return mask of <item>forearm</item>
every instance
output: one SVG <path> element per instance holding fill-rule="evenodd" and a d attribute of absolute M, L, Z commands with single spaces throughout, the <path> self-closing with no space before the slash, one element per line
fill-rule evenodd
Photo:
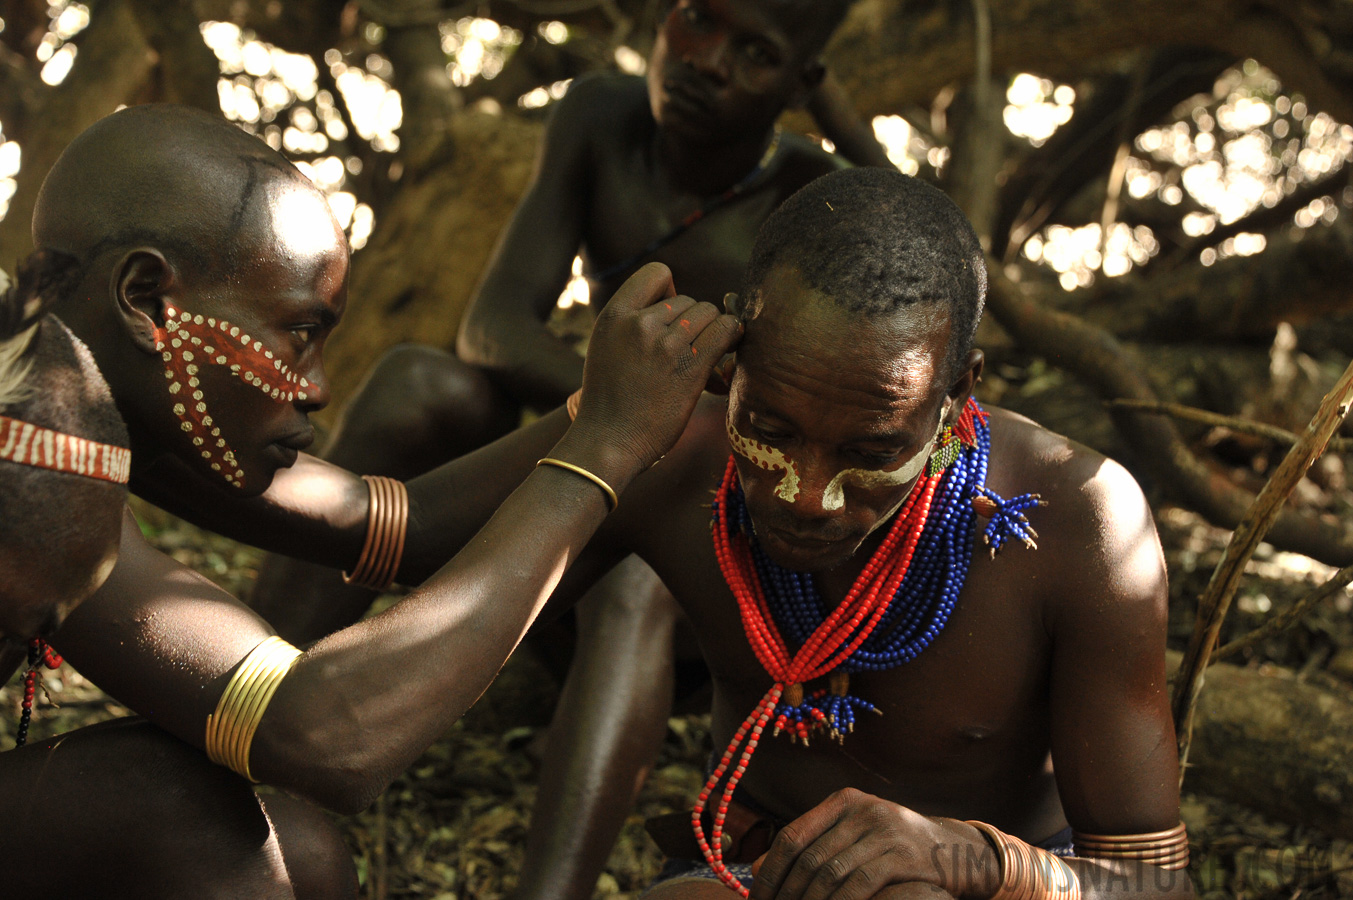
<path fill-rule="evenodd" d="M 885 149 L 877 139 L 871 126 L 859 116 L 844 89 L 829 71 L 809 100 L 808 109 L 825 137 L 833 143 L 836 153 L 857 166 L 893 167 Z"/>
<path fill-rule="evenodd" d="M 533 470 L 538 460 L 547 455 L 569 428 L 568 416 L 561 408 L 534 423 L 408 482 L 410 507 L 407 539 L 397 581 L 411 586 L 422 583 L 465 546 Z"/>
<path fill-rule="evenodd" d="M 368 505 L 366 484 L 355 474 L 307 454 L 301 454 L 293 467 L 279 470 L 270 488 L 260 497 L 240 498 L 210 485 L 175 459 L 165 457 L 133 486 L 140 497 L 194 524 L 261 549 L 336 568 L 350 567 L 360 552 L 365 535 Z"/>
<path fill-rule="evenodd" d="M 571 472 L 544 466 L 533 472 L 468 546 L 418 590 L 387 612 L 322 640 L 303 656 L 279 689 L 256 735 L 252 757 L 255 775 L 339 809 L 361 808 L 456 720 L 483 692 L 544 604 L 561 575 L 606 515 L 608 503 L 598 486 Z M 638 468 L 619 459 L 607 448 L 569 434 L 550 454 L 580 464 L 621 490 Z"/>
<path fill-rule="evenodd" d="M 558 405 L 582 383 L 583 359 L 574 349 L 549 331 L 544 321 L 525 314 L 504 318 L 505 312 L 499 309 L 488 319 L 467 319 L 457 343 L 457 351 L 462 360 L 489 372 L 495 383 L 524 405 L 540 408 L 551 408 Z"/>

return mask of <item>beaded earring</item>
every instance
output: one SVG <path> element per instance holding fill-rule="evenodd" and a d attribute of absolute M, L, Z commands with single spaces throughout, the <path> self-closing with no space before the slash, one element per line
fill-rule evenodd
<path fill-rule="evenodd" d="M 213 471 L 219 473 L 227 483 L 239 488 L 244 486 L 245 477 L 234 454 L 208 410 L 198 377 L 201 365 L 220 365 L 279 403 L 307 399 L 308 380 L 294 373 L 258 340 L 225 320 L 191 314 L 171 306 L 166 307 L 166 325 L 154 330 L 153 335 L 165 365 L 165 376 L 175 415 L 180 419 L 182 430 L 192 436 L 192 442 Z"/>

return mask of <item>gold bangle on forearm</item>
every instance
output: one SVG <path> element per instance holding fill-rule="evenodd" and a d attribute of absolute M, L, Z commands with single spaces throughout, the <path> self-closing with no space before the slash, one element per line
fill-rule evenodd
<path fill-rule="evenodd" d="M 254 782 L 249 765 L 249 754 L 256 730 L 277 688 L 303 653 L 276 635 L 264 639 L 246 656 L 228 682 L 213 713 L 208 716 L 204 743 L 209 759 L 232 770 Z"/>
<path fill-rule="evenodd" d="M 618 496 L 608 483 L 583 467 L 554 458 L 542 458 L 537 463 L 537 467 L 544 465 L 561 468 L 579 475 L 594 483 L 603 491 L 608 501 L 609 508 L 612 512 L 618 505 Z"/>
<path fill-rule="evenodd" d="M 351 573 L 343 572 L 344 582 L 381 591 L 388 589 L 396 577 L 404 548 L 409 508 L 407 489 L 401 481 L 383 476 L 362 476 L 368 487 L 369 505 L 367 532 L 362 551 Z"/>
<path fill-rule="evenodd" d="M 1138 834 L 1106 835 L 1089 834 L 1073 831 L 1073 843 L 1077 856 L 1105 860 L 1130 860 L 1139 861 L 1169 870 L 1186 869 L 1189 859 L 1189 844 L 1185 825 L 1181 822 L 1173 828 L 1162 831 Z"/>
<path fill-rule="evenodd" d="M 1059 857 L 1043 849 L 1034 847 L 983 822 L 969 821 L 966 823 L 977 829 L 996 851 L 1000 869 L 1000 883 L 990 900 L 1080 900 L 1081 888 L 1076 872 Z"/>

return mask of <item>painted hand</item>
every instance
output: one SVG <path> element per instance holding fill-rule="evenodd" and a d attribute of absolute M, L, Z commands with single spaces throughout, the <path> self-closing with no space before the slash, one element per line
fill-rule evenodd
<path fill-rule="evenodd" d="M 904 807 L 849 788 L 837 792 L 781 830 L 759 867 L 750 895 L 755 900 L 849 900 L 945 897 L 949 894 L 935 884 L 942 876 L 933 864 L 933 849 L 939 839 L 932 821 Z"/>
<path fill-rule="evenodd" d="M 575 423 L 576 427 L 595 430 L 631 455 L 640 468 L 646 468 L 667 452 L 680 436 L 712 371 L 741 335 L 741 323 L 731 315 L 721 314 L 715 306 L 676 295 L 669 269 L 661 264 L 649 263 L 628 279 L 598 317 L 591 341 L 584 373 L 582 400 Z"/>

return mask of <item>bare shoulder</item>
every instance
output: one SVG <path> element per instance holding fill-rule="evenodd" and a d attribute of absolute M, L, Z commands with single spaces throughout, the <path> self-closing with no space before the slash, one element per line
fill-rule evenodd
<path fill-rule="evenodd" d="M 648 113 L 648 100 L 643 78 L 611 72 L 602 72 L 582 76 L 573 82 L 564 96 L 554 107 L 551 113 L 551 129 L 594 127 L 601 124 L 610 126 L 600 134 L 609 133 L 618 124 Z"/>
<path fill-rule="evenodd" d="M 781 149 L 777 177 L 788 193 L 794 191 L 819 177 L 844 168 L 848 168 L 850 164 L 842 158 L 825 150 L 820 144 L 800 134 L 785 132 L 781 138 Z"/>
<path fill-rule="evenodd" d="M 1054 500 L 1069 513 L 1099 515 L 1136 520 L 1151 513 L 1138 482 L 1121 464 L 1081 444 L 1045 428 L 1024 416 L 997 407 L 985 407 L 990 415 L 992 449 L 989 483 L 999 493 L 1039 492 L 1051 508 Z"/>
<path fill-rule="evenodd" d="M 1040 572 L 1053 577 L 1044 582 L 1061 596 L 1115 596 L 1123 602 L 1141 602 L 1154 606 L 1164 601 L 1164 563 L 1149 504 L 1136 480 L 1121 464 L 1012 412 L 990 407 L 992 444 L 988 486 L 1005 498 L 1027 492 L 1039 494 L 1045 504 L 1027 513 L 1038 534 Z"/>

